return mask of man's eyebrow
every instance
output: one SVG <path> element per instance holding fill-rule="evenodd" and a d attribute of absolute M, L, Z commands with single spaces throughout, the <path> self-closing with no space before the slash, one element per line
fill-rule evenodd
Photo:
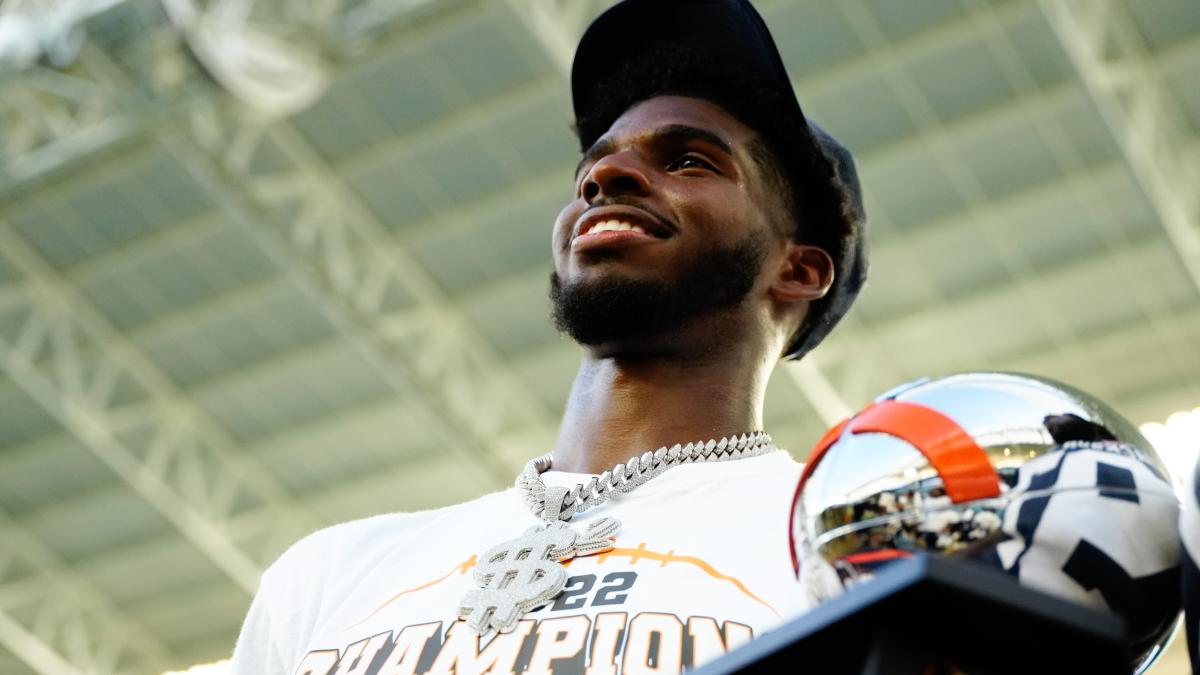
<path fill-rule="evenodd" d="M 731 145 L 717 134 L 708 130 L 683 124 L 672 124 L 655 129 L 651 135 L 652 140 L 659 141 L 677 141 L 696 140 L 706 142 L 716 146 L 726 154 L 732 156 L 733 152 Z"/>
<path fill-rule="evenodd" d="M 732 145 L 715 133 L 702 128 L 681 124 L 671 124 L 654 129 L 649 135 L 650 142 L 696 140 L 705 142 L 717 147 L 726 154 L 732 156 L 733 152 Z M 615 144 L 609 139 L 600 139 L 585 151 L 575 170 L 576 177 L 585 164 L 607 154 L 611 153 Z"/>

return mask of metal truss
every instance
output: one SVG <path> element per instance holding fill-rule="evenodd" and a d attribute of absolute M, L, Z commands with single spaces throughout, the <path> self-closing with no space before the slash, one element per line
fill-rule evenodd
<path fill-rule="evenodd" d="M 453 447 L 490 448 L 496 435 L 516 428 L 552 425 L 552 417 L 459 310 L 455 310 L 429 274 L 391 236 L 357 196 L 295 129 L 285 122 L 271 123 L 228 101 L 193 101 L 191 119 L 159 137 L 200 180 L 221 199 L 221 206 L 308 294 L 366 359 L 400 392 L 412 393 L 416 381 L 435 393 L 433 406 L 458 429 L 468 431 L 468 442 L 457 441 Z M 97 49 L 85 49 L 79 64 L 91 70 L 100 88 L 123 102 L 128 116 L 137 121 L 140 111 L 156 105 L 157 92 L 148 95 L 135 89 L 132 77 Z M 397 299 L 424 312 L 422 320 L 407 325 L 415 330 L 396 331 L 383 306 Z M 489 482 L 507 481 L 512 468 L 485 449 L 466 456 L 485 465 Z M 276 150 L 287 166 L 264 171 L 251 163 L 259 149 Z M 396 366 L 397 354 L 410 362 L 407 368 Z M 378 25 L 381 19 L 373 14 L 369 24 Z"/>
<path fill-rule="evenodd" d="M 1194 187 L 1200 183 L 1200 154 L 1196 150 L 1195 138 L 1179 104 L 1124 2 L 1120 0 L 1039 0 L 1038 4 L 1074 66 L 1155 211 L 1197 289 L 1200 290 L 1200 201 Z"/>
<path fill-rule="evenodd" d="M 192 103 L 189 120 L 158 136 L 204 185 L 220 198 L 222 210 L 238 224 L 299 284 L 349 341 L 398 392 L 410 394 L 416 389 L 432 392 L 429 402 L 462 436 L 451 445 L 474 464 L 482 464 L 490 481 L 507 481 L 513 469 L 494 448 L 501 434 L 553 425 L 553 417 L 449 299 L 410 253 L 402 249 L 370 210 L 294 128 L 285 122 L 271 123 L 230 102 L 214 99 Z M 97 49 L 85 49 L 82 58 L 106 90 L 118 92 L 134 117 L 155 98 L 133 87 L 135 79 Z M 387 304 L 398 301 L 407 308 L 417 307 L 426 315 L 407 332 L 374 330 L 387 322 Z M 270 152 L 285 165 L 263 170 L 254 161 L 261 149 Z"/>
<path fill-rule="evenodd" d="M 291 541 L 312 528 L 313 520 L 277 486 L 276 480 L 235 449 L 233 442 L 101 317 L 62 282 L 7 226 L 0 223 L 0 247 L 26 278 L 5 288 L 4 329 L 0 335 L 0 369 L 173 525 L 190 542 L 248 594 L 257 588 L 259 569 Z M 42 673 L 147 673 L 170 658 L 148 631 L 127 629 L 131 622 L 115 614 L 111 604 L 53 558 L 53 554 L 6 519 L 0 524 L 7 553 L 31 561 L 39 576 L 9 587 L 7 575 L 0 573 L 0 643 Z M 271 513 L 254 532 L 233 532 L 232 518 L 251 508 Z M 133 419 L 121 410 L 121 399 L 130 394 L 150 401 Z"/>
<path fill-rule="evenodd" d="M 286 122 L 265 123 L 245 114 L 245 110 L 213 100 L 210 107 L 195 110 L 183 133 L 164 138 L 167 145 L 204 185 L 222 197 L 221 206 L 309 295 L 315 304 L 398 394 L 427 394 L 423 399 L 454 430 L 452 446 L 469 465 L 482 466 L 487 479 L 501 485 L 509 481 L 516 465 L 498 448 L 502 436 L 553 427 L 557 420 L 410 252 L 406 250 L 302 135 Z M 403 311 L 408 331 L 396 332 L 388 317 Z M 274 162 L 264 169 L 255 160 L 261 152 L 270 152 Z"/>
<path fill-rule="evenodd" d="M 23 56 L 9 60 L 11 73 L 0 72 L 0 129 L 5 129 L 0 144 L 0 198 L 8 195 L 37 178 L 146 132 L 146 126 L 174 114 L 173 105 L 187 107 L 179 97 L 138 99 L 148 108 L 138 110 L 76 58 L 88 41 L 84 33 L 88 19 L 120 5 L 143 5 L 156 15 L 161 0 L 0 0 L 0 25 L 7 19 L 21 23 L 13 28 L 21 35 L 30 35 L 33 42 L 19 50 Z M 323 48 L 336 58 L 353 58 L 368 51 L 388 35 L 389 30 L 408 17 L 432 12 L 437 3 L 427 0 L 319 0 L 304 3 L 285 0 L 250 0 L 222 5 L 241 4 L 257 18 L 265 14 L 285 18 L 303 34 L 319 37 Z M 143 37 L 144 59 L 171 62 L 171 68 L 157 68 L 158 86 L 179 88 L 181 76 L 178 57 L 181 36 L 161 25 Z M 53 52 L 63 36 L 69 36 L 70 50 Z M 37 59 L 48 55 L 49 66 Z M 0 67 L 6 61 L 0 52 Z"/>
<path fill-rule="evenodd" d="M 509 4 L 561 73 L 569 74 L 575 49 L 589 20 L 609 5 L 613 4 L 611 0 L 509 0 Z"/>
<path fill-rule="evenodd" d="M 7 224 L 0 223 L 0 250 L 25 276 L 9 288 L 0 338 L 0 370 L 149 503 L 244 591 L 254 592 L 262 566 L 285 545 L 316 524 L 267 471 L 246 456 L 229 437 L 152 362 L 61 279 Z M 226 525 L 233 514 L 252 509 L 268 510 L 277 519 L 271 528 L 236 541 Z"/>
<path fill-rule="evenodd" d="M 236 444 L 150 360 L 77 293 L 6 224 L 0 222 L 0 251 L 23 277 L 4 286 L 0 320 L 0 371 L 48 412 L 85 447 L 92 452 L 246 593 L 254 593 L 261 568 L 291 541 L 314 527 L 316 520 L 286 493 L 275 478 L 237 448 Z M 152 643 L 143 632 L 132 643 L 91 641 L 95 638 L 131 637 L 124 631 L 88 633 L 89 617 L 97 613 L 87 603 L 75 604 L 76 594 L 56 594 L 55 600 L 27 618 L 33 624 L 23 625 L 13 614 L 0 628 L 0 642 L 47 674 L 65 672 L 52 658 L 71 665 L 93 657 L 102 665 L 127 652 L 136 653 Z M 254 532 L 231 528 L 232 518 L 249 510 L 271 513 Z M 99 597 L 90 591 L 80 597 Z M 76 579 L 71 587 L 84 586 Z"/>
<path fill-rule="evenodd" d="M 1089 353 L 1099 355 L 1122 353 L 1132 344 L 1145 343 L 1150 336 L 1140 323 L 1130 323 L 1117 326 L 1094 336 L 1090 336 L 1080 345 Z M 1050 351 L 1033 347 L 1005 359 L 1002 367 L 1031 372 L 1045 371 L 1054 368 L 1057 364 L 1057 355 Z M 1181 312 L 1163 311 L 1170 314 L 1170 320 L 1182 326 L 1175 339 L 1175 343 L 1182 343 L 1194 335 L 1200 335 L 1200 309 L 1189 309 Z M 1189 354 L 1186 358 L 1191 361 L 1191 370 L 1195 368 L 1194 358 Z M 1187 371 L 1181 368 L 1180 375 L 1186 375 Z M 1194 398 L 1194 387 L 1191 396 Z"/>
<path fill-rule="evenodd" d="M 84 74 L 68 73 L 44 67 L 36 67 L 7 82 L 0 91 L 0 128 L 5 130 L 0 142 L 0 196 L 9 194 L 30 180 L 77 161 L 93 152 L 113 145 L 143 131 L 116 98 L 117 94 Z"/>
<path fill-rule="evenodd" d="M 1164 346 L 1178 340 L 1178 335 L 1188 333 L 1186 325 L 1167 309 L 1162 291 L 1130 259 L 1129 250 L 1143 246 L 1144 241 L 1134 241 L 1120 228 L 1098 226 L 1095 230 L 1108 252 L 1110 265 L 1129 290 L 1144 317 L 1136 325 L 1159 341 Z M 1085 181 L 1094 175 L 1079 151 L 1070 140 L 1070 135 L 1059 117 L 1037 115 L 1031 97 L 1019 94 L 1016 105 L 1025 109 L 1028 117 L 1036 122 L 1034 131 L 1053 156 L 1064 177 L 1062 181 L 1088 219 L 1099 225 L 1111 221 L 1112 211 L 1093 198 L 1095 191 L 1086 189 Z M 974 22 L 975 27 L 984 37 L 985 44 L 1013 90 L 1021 93 L 1037 89 L 1036 79 L 1016 45 L 1005 34 L 987 30 L 996 20 L 997 7 L 970 0 L 967 14 Z M 1200 158 L 1200 137 L 1190 134 L 1182 134 L 1174 150 L 1178 155 L 1193 158 L 1191 170 L 1200 169 L 1194 160 Z M 1171 59 L 1165 53 L 1151 63 L 1147 54 L 1146 67 L 1159 73 Z M 1169 356 L 1181 372 L 1188 372 L 1191 362 L 1171 352 Z M 1087 83 L 1072 84 L 1094 97 Z M 1091 343 L 1084 339 L 1079 346 L 1088 347 Z M 1129 166 L 1129 158 L 1125 156 L 1124 166 Z"/>
<path fill-rule="evenodd" d="M 108 119 L 130 134 L 151 128 L 223 202 L 224 208 L 289 274 L 298 277 L 354 345 L 387 375 L 402 372 L 406 377 L 388 377 L 397 390 L 412 394 L 414 380 L 437 392 L 444 414 L 482 448 L 505 429 L 547 419 L 484 343 L 413 260 L 393 243 L 383 228 L 291 127 L 270 125 L 228 102 L 187 100 L 198 107 L 184 125 L 146 114 L 171 101 L 169 89 L 142 90 L 140 74 L 128 73 L 95 47 L 85 47 L 75 70 L 88 74 L 79 87 L 98 96 L 81 120 Z M 77 294 L 7 226 L 0 227 L 0 247 L 26 278 L 3 289 L 8 330 L 0 338 L 0 369 L 170 522 L 242 589 L 253 592 L 263 563 L 315 523 L 263 468 L 242 453 L 226 433 L 180 392 L 158 368 Z M 389 338 L 372 335 L 370 322 L 397 296 L 406 304 L 421 303 L 430 310 L 426 330 L 385 354 L 380 345 Z M 61 125 L 14 150 L 24 161 L 39 150 L 61 165 L 79 156 L 75 142 L 91 133 L 87 124 Z M 55 645 L 15 626 L 0 638 L 12 638 L 14 650 L 33 649 L 44 672 L 71 672 L 58 667 L 69 659 L 54 661 Z M 259 174 L 251 163 L 258 143 L 269 143 L 295 163 L 281 173 Z M 34 101 L 22 112 L 28 119 L 38 117 L 42 101 Z M 495 466 L 499 461 L 483 449 L 473 459 Z M 117 399 L 127 390 L 139 403 L 130 407 Z M 18 180 L 39 175 L 32 170 L 9 174 Z M 408 369 L 395 366 L 397 353 L 408 357 Z M 167 70 L 180 64 L 166 61 L 154 67 Z M 236 533 L 228 526 L 233 516 L 240 516 Z M 295 190 L 274 190 L 289 180 Z M 101 148 L 111 136 L 92 140 Z M 331 209 L 344 217 L 328 219 Z"/>
<path fill-rule="evenodd" d="M 148 92 L 136 85 L 161 82 L 164 78 L 127 72 L 98 48 L 85 47 L 77 65 L 91 75 L 92 84 L 121 102 L 123 114 L 137 127 L 151 129 L 191 172 L 219 198 L 223 212 L 246 231 L 331 320 L 345 338 L 397 392 L 409 395 L 425 390 L 433 395 L 424 400 L 456 431 L 447 444 L 466 459 L 466 478 L 473 474 L 489 486 L 507 483 L 514 471 L 513 462 L 502 457 L 502 435 L 550 426 L 554 421 L 536 397 L 510 369 L 414 259 L 397 245 L 371 212 L 288 123 L 272 123 L 231 102 L 190 98 L 185 107 L 193 109 L 185 122 L 156 125 L 142 114 L 169 99 L 173 92 L 153 87 Z M 399 301 L 405 308 L 422 308 L 426 315 L 407 332 L 386 330 L 388 304 Z M 228 565 L 231 555 L 217 555 L 241 586 L 252 588 L 250 564 Z M 253 163 L 259 149 L 276 152 L 286 163 L 264 171 Z M 154 68 L 168 71 L 179 66 L 164 58 Z M 46 396 L 43 404 L 54 405 L 54 396 Z"/>
<path fill-rule="evenodd" d="M 887 85 L 917 129 L 917 134 L 925 143 L 933 158 L 967 208 L 965 219 L 992 249 L 1009 274 L 1033 316 L 1052 338 L 1053 346 L 1065 355 L 1070 356 L 1079 337 L 1069 327 L 1058 320 L 1055 310 L 1040 297 L 1030 280 L 1033 276 L 1031 263 L 1009 232 L 989 217 L 989 211 L 984 207 L 989 201 L 988 194 L 971 168 L 952 145 L 947 142 L 943 124 L 902 60 L 895 54 L 896 48 L 889 42 L 876 17 L 862 0 L 847 0 L 837 5 L 855 33 L 868 49 L 868 57 L 873 60 L 878 71 L 884 74 Z M 1068 364 L 1077 379 L 1086 373 L 1084 365 L 1071 358 Z"/>
<path fill-rule="evenodd" d="M 943 303 L 933 310 L 897 316 L 871 325 L 870 330 L 873 338 L 883 345 L 903 340 L 906 335 L 930 333 L 949 334 L 962 317 L 979 317 L 1021 304 L 1024 300 L 1022 289 L 1002 285 L 995 285 Z M 1087 279 L 1113 274 L 1114 263 L 1108 255 L 1100 253 L 1062 261 L 1052 268 L 1030 279 L 1044 287 L 1061 283 L 1066 285 L 1081 284 Z M 1072 353 L 1064 354 L 1052 344 L 1038 344 L 1035 349 L 1047 354 L 1053 354 L 1058 363 L 1058 368 L 1070 368 L 1073 362 L 1080 367 L 1087 364 L 1088 350 L 1083 347 L 1084 335 L 1077 343 Z M 1164 248 L 1158 239 L 1145 239 L 1128 244 L 1123 253 L 1134 264 L 1143 264 Z M 972 359 L 988 362 L 994 355 L 979 353 L 972 345 L 961 345 Z M 1160 311 L 1149 316 L 1146 320 L 1162 320 Z M 1095 380 L 1094 371 L 1079 381 L 1091 381 Z M 1142 331 L 1148 333 L 1146 325 L 1139 324 Z"/>
<path fill-rule="evenodd" d="M 471 440 L 454 447 L 478 446 L 474 461 L 494 466 L 506 481 L 512 473 L 487 449 L 501 432 L 549 419 L 478 335 L 456 311 L 417 262 L 393 243 L 384 228 L 321 163 L 294 130 L 265 124 L 234 105 L 214 101 L 177 128 L 159 136 L 199 178 L 223 200 L 227 210 L 285 270 L 298 276 L 355 346 L 376 364 L 396 389 L 411 395 L 414 381 L 432 390 L 443 414 Z M 5 289 L 8 331 L 0 339 L 0 368 L 158 511 L 238 585 L 252 593 L 264 561 L 314 523 L 266 471 L 243 454 L 226 434 L 172 385 L 163 373 L 63 282 L 10 228 L 0 228 L 0 248 L 27 278 Z M 430 311 L 423 331 L 402 340 L 371 333 L 372 324 L 397 297 L 405 306 L 422 305 Z M 131 106 L 133 120 L 145 98 L 121 77 L 112 61 L 87 48 L 82 60 L 97 73 L 97 84 Z M 252 162 L 259 143 L 268 143 L 296 162 L 287 169 L 258 175 Z M 5 635 L 50 659 L 54 645 L 30 641 L 29 631 Z M 118 409 L 115 392 L 130 389 L 150 402 Z M 242 517 L 236 534 L 227 527 L 236 510 Z M 41 660 L 46 672 L 62 672 L 53 661 Z M 248 512 L 269 517 L 245 518 Z M 97 355 L 97 364 L 83 356 Z"/>
<path fill-rule="evenodd" d="M 285 123 L 271 123 L 226 100 L 194 101 L 186 123 L 166 123 L 154 133 L 202 183 L 220 198 L 222 211 L 241 227 L 298 283 L 356 349 L 397 392 L 409 395 L 423 391 L 432 394 L 427 401 L 458 433 L 450 450 L 459 450 L 493 482 L 507 481 L 514 471 L 495 445 L 503 434 L 551 424 L 552 419 L 535 397 L 453 305 L 413 257 L 404 251 L 341 179 L 332 173 L 299 133 Z M 212 541 L 203 517 L 173 521 L 179 528 L 210 544 L 206 551 L 244 588 L 253 589 L 259 568 L 230 541 Z M 100 51 L 86 47 L 80 61 L 88 65 L 107 89 L 115 91 L 136 110 L 146 96 L 132 85 L 132 79 Z M 170 517 L 181 506 L 139 483 L 135 458 L 105 458 L 132 485 Z M 389 302 L 424 309 L 426 317 L 402 337 L 375 328 L 385 324 Z M 13 380 L 29 391 L 35 375 L 13 366 Z M 58 407 L 61 390 L 34 397 L 49 409 Z M 261 151 L 272 152 L 276 162 L 264 171 L 255 161 Z M 92 430 L 72 428 L 70 415 L 62 414 L 59 421 L 82 438 Z M 143 355 L 137 355 L 145 369 L 153 367 Z M 223 468 L 210 466 L 220 480 Z M 108 424 L 94 425 L 106 433 Z"/>
<path fill-rule="evenodd" d="M 158 673 L 178 665 L 178 660 L 153 632 L 124 615 L 109 599 L 95 590 L 92 584 L 75 573 L 52 551 L 5 514 L 0 513 L 0 641 L 35 671 L 65 675 L 115 675 L 119 673 Z"/>

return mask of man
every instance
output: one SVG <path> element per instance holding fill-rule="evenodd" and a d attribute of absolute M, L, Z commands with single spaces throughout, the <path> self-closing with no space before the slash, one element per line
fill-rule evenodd
<path fill-rule="evenodd" d="M 555 324 L 585 348 L 552 456 L 530 462 L 515 488 L 460 505 L 423 513 L 386 515 L 329 528 L 300 541 L 267 571 L 241 634 L 234 661 L 236 674 L 352 675 L 443 672 L 616 673 L 675 672 L 713 658 L 808 607 L 792 571 L 787 535 L 790 501 L 801 467 L 760 433 L 766 381 L 782 356 L 799 357 L 817 345 L 846 311 L 866 277 L 861 203 L 849 153 L 804 120 L 766 26 L 746 0 L 627 0 L 597 18 L 580 42 L 571 74 L 577 126 L 583 152 L 574 192 L 552 229 L 552 295 Z"/>

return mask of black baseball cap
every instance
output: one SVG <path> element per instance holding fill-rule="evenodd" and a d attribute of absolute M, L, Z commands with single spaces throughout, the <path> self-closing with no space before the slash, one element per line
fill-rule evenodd
<path fill-rule="evenodd" d="M 589 149 L 630 106 L 658 95 L 685 95 L 710 100 L 759 133 L 779 161 L 788 177 L 805 230 L 805 239 L 825 247 L 834 261 L 835 281 L 826 296 L 812 304 L 807 318 L 787 351 L 786 358 L 799 358 L 820 343 L 852 305 L 867 278 L 866 216 L 852 153 L 804 116 L 779 53 L 763 19 L 747 0 L 622 0 L 597 17 L 583 35 L 576 50 L 571 73 L 573 104 L 581 150 Z"/>

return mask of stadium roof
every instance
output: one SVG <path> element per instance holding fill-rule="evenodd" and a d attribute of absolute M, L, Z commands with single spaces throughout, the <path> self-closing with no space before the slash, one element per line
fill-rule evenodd
<path fill-rule="evenodd" d="M 575 151 L 565 73 L 576 37 L 601 4 L 579 0 L 256 2 L 248 26 L 265 27 L 297 58 L 295 87 L 246 80 L 237 60 L 281 45 L 251 39 L 220 57 L 179 15 L 187 0 L 79 2 L 82 33 L 38 26 L 43 59 L 12 66 L 0 77 L 0 643 L 0 673 L 155 672 L 227 656 L 261 571 L 290 542 L 316 527 L 377 512 L 438 507 L 507 485 L 526 460 L 550 448 L 579 352 L 547 322 L 548 227 L 570 190 Z M 1200 86 L 1200 15 L 1194 0 L 761 1 L 806 111 L 857 153 L 872 226 L 873 280 L 846 321 L 814 355 L 779 372 L 770 387 L 765 428 L 800 458 L 830 423 L 901 381 L 960 370 L 1015 369 L 1057 378 L 1096 394 L 1138 423 L 1200 404 Z"/>

